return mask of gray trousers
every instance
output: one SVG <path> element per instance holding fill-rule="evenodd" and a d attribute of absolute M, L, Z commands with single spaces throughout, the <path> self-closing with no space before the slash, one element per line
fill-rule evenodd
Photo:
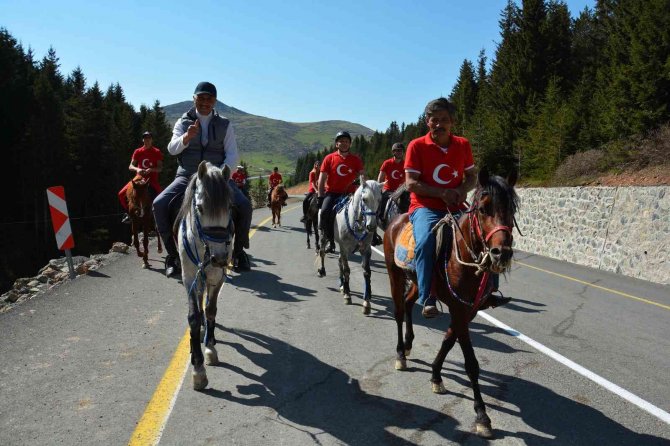
<path fill-rule="evenodd" d="M 250 202 L 242 192 L 231 179 L 229 182 L 230 188 L 233 193 L 233 219 L 235 227 L 234 253 L 238 253 L 244 248 L 249 246 L 249 232 L 251 224 L 252 214 L 252 206 Z M 170 203 L 175 197 L 184 193 L 189 183 L 190 177 L 182 176 L 176 176 L 172 183 L 163 190 L 156 198 L 153 202 L 153 210 L 157 228 L 161 235 L 168 234 L 172 234 L 173 229 L 170 220 Z"/>

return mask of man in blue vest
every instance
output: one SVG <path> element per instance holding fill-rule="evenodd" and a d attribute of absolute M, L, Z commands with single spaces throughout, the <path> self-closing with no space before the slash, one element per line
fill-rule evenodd
<path fill-rule="evenodd" d="M 184 193 L 192 174 L 196 173 L 199 163 L 204 160 L 222 168 L 225 163 L 232 169 L 240 162 L 233 127 L 228 119 L 218 114 L 214 109 L 217 98 L 216 86 L 209 82 L 199 82 L 193 94 L 194 106 L 175 123 L 172 139 L 167 147 L 169 153 L 178 157 L 178 169 L 174 181 L 152 202 L 157 227 L 166 248 L 167 254 L 165 262 L 166 276 L 171 277 L 179 274 L 178 254 L 170 220 L 170 203 L 172 199 Z M 250 270 L 250 263 L 244 249 L 249 247 L 249 233 L 253 206 L 231 179 L 231 189 L 234 195 L 233 199 L 234 203 L 233 216 L 235 231 L 233 258 L 235 270 Z"/>

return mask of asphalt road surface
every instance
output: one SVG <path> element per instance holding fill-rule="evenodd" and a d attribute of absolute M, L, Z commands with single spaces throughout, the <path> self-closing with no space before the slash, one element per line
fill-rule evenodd
<path fill-rule="evenodd" d="M 140 269 L 140 259 L 132 254 L 0 315 L 0 445 L 86 444 L 111 445 L 134 444 L 351 445 L 412 444 L 429 445 L 489 443 L 475 435 L 472 393 L 458 346 L 451 350 L 442 373 L 449 393 L 434 395 L 429 384 L 430 368 L 448 323 L 448 314 L 427 322 L 415 307 L 415 344 L 405 372 L 394 371 L 396 329 L 383 257 L 373 253 L 372 314 L 366 318 L 361 311 L 362 272 L 356 256 L 351 260 L 353 305 L 345 306 L 338 290 L 336 257 L 328 255 L 325 278 L 317 278 L 314 253 L 306 248 L 299 202 L 294 199 L 284 211 L 282 228 L 269 229 L 268 208 L 254 211 L 255 230 L 251 240 L 252 272 L 233 274 L 219 297 L 217 344 L 220 365 L 207 367 L 209 386 L 203 393 L 192 390 L 188 352 L 186 292 L 180 282 L 163 277 L 161 256 L 150 252 L 151 270 Z M 481 369 L 480 384 L 494 431 L 493 444 L 669 445 L 670 436 L 670 288 L 518 252 L 512 273 L 500 288 L 514 299 L 507 307 L 486 311 L 470 324 Z"/>

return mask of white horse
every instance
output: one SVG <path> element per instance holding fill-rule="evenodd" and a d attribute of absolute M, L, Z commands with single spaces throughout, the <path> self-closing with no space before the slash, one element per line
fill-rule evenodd
<path fill-rule="evenodd" d="M 202 390 L 207 386 L 208 382 L 203 361 L 208 365 L 218 364 L 218 357 L 215 348 L 216 341 L 214 336 L 215 320 L 217 309 L 217 299 L 225 279 L 225 268 L 229 263 L 234 232 L 231 207 L 233 200 L 233 194 L 228 185 L 231 170 L 226 165 L 222 170 L 203 160 L 199 165 L 197 173 L 192 176 L 184 196 L 184 200 L 175 224 L 178 228 L 178 244 L 182 270 L 182 280 L 188 294 L 191 356 L 193 386 L 195 390 Z M 200 331 L 203 321 L 205 330 L 204 338 L 205 350 L 204 358 L 202 352 Z M 205 297 L 204 313 L 202 307 L 203 297 Z"/>
<path fill-rule="evenodd" d="M 344 296 L 345 305 L 351 304 L 351 294 L 349 284 L 350 271 L 347 258 L 357 249 L 362 257 L 361 265 L 364 271 L 365 286 L 363 308 L 363 313 L 369 316 L 371 307 L 370 303 L 371 295 L 371 275 L 370 264 L 372 239 L 377 227 L 377 211 L 381 201 L 381 184 L 372 180 L 362 182 L 348 202 L 336 215 L 334 237 L 339 246 L 340 291 Z M 320 276 L 325 276 L 325 268 L 324 263 L 326 243 L 321 243 L 319 253 L 321 260 L 321 267 L 318 271 Z"/>

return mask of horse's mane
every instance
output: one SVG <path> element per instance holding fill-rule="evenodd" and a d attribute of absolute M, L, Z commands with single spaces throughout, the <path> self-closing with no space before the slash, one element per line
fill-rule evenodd
<path fill-rule="evenodd" d="M 403 194 L 408 192 L 407 187 L 405 183 L 403 183 L 391 194 L 390 198 L 394 200 L 395 201 L 399 200 Z"/>
<path fill-rule="evenodd" d="M 493 175 L 489 177 L 487 184 L 479 189 L 480 191 L 484 191 L 490 194 L 491 200 L 496 214 L 503 214 L 510 213 L 511 215 L 515 215 L 518 209 L 518 196 L 513 187 L 508 184 L 506 180 L 499 176 Z"/>
<path fill-rule="evenodd" d="M 221 170 L 208 163 L 208 169 L 206 174 L 201 179 L 202 185 L 203 201 L 202 205 L 205 213 L 209 213 L 218 214 L 223 217 L 223 214 L 230 209 L 232 202 L 232 192 Z M 185 192 L 183 201 L 179 212 L 175 221 L 175 226 L 189 214 L 192 208 L 192 203 L 195 196 L 198 177 L 198 172 L 192 175 Z"/>

